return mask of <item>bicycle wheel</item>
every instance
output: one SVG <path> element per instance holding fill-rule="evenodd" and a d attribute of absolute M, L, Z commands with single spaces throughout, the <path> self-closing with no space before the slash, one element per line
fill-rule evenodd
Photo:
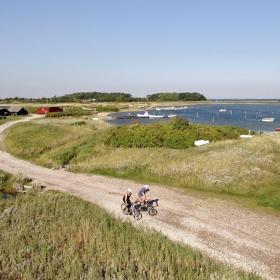
<path fill-rule="evenodd" d="M 129 215 L 130 213 L 127 205 L 123 204 L 125 205 L 122 207 L 121 207 L 123 212 L 125 215 Z"/>
<path fill-rule="evenodd" d="M 137 211 L 134 215 L 134 217 L 136 220 L 140 220 L 142 218 L 142 214 L 141 213 Z"/>
<path fill-rule="evenodd" d="M 158 212 L 157 209 L 153 208 L 155 207 L 151 207 L 149 208 L 148 209 L 148 214 L 152 216 L 157 215 Z"/>
<path fill-rule="evenodd" d="M 128 206 L 124 203 L 122 203 L 121 206 L 121 210 L 123 210 Z"/>

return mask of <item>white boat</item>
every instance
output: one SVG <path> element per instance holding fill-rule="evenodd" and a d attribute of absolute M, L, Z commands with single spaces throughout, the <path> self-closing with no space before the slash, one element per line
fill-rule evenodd
<path fill-rule="evenodd" d="M 210 143 L 210 141 L 208 140 L 198 140 L 194 142 L 194 145 L 197 146 L 202 146 Z"/>
<path fill-rule="evenodd" d="M 166 117 L 171 118 L 173 118 L 177 116 L 176 114 L 170 114 Z"/>
<path fill-rule="evenodd" d="M 160 111 L 161 110 L 172 110 L 176 107 L 157 107 L 156 110 Z"/>
<path fill-rule="evenodd" d="M 144 113 L 145 114 L 142 114 L 138 113 L 137 116 L 139 118 L 149 118 L 149 114 L 146 110 Z"/>
<path fill-rule="evenodd" d="M 240 138 L 247 139 L 248 138 L 252 138 L 254 136 L 250 135 L 240 135 Z"/>
<path fill-rule="evenodd" d="M 219 109 L 219 112 L 227 112 L 227 110 L 225 109 Z"/>
<path fill-rule="evenodd" d="M 262 122 L 274 122 L 275 118 L 271 117 L 273 118 L 262 118 Z"/>
<path fill-rule="evenodd" d="M 187 109 L 187 107 L 173 107 L 173 110 L 182 110 Z"/>
<path fill-rule="evenodd" d="M 150 115 L 149 113 L 148 117 L 152 119 L 155 118 L 163 118 L 166 116 L 164 115 Z"/>

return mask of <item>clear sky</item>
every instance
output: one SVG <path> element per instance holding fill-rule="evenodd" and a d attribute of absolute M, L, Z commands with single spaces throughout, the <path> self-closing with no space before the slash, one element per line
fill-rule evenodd
<path fill-rule="evenodd" d="M 126 91 L 136 96 L 143 96 L 150 93 L 164 91 L 198 91 L 210 98 L 280 98 L 280 1 L 276 0 L 167 0 L 80 0 L 32 0 L 0 0 L 0 97 L 17 96 L 35 97 L 61 95 L 77 91 Z"/>

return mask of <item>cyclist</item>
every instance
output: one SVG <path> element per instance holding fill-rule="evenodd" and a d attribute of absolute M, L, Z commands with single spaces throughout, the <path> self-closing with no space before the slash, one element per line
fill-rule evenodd
<path fill-rule="evenodd" d="M 149 185 L 145 185 L 139 190 L 138 195 L 138 196 L 142 205 L 144 205 L 147 200 L 149 200 L 150 196 L 149 195 L 150 187 Z"/>
<path fill-rule="evenodd" d="M 132 202 L 133 204 L 132 200 L 135 200 L 133 194 L 132 195 L 132 190 L 129 188 L 128 188 L 126 193 L 124 194 L 123 198 L 123 202 L 127 205 L 128 211 L 131 215 L 132 214 L 131 210 Z"/>

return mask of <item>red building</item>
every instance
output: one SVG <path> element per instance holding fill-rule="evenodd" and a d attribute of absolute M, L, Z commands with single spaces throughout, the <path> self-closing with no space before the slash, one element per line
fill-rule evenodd
<path fill-rule="evenodd" d="M 38 114 L 44 114 L 54 112 L 63 112 L 63 109 L 59 107 L 40 107 L 42 108 L 38 108 L 36 112 Z"/>

